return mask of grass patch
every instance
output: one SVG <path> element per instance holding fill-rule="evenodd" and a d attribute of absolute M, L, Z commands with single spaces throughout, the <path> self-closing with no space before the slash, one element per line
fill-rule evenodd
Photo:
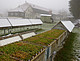
<path fill-rule="evenodd" d="M 55 58 L 54 61 L 73 61 L 70 59 L 74 59 L 73 56 L 73 52 L 72 54 L 73 48 L 73 42 L 74 42 L 77 35 L 76 33 L 71 33 L 68 37 L 65 43 L 63 48 L 58 52 L 57 53 Z"/>
<path fill-rule="evenodd" d="M 65 30 L 53 29 L 52 30 L 39 34 L 33 37 L 31 37 L 23 40 L 25 41 L 34 43 L 43 45 L 48 46 L 53 40 L 54 42 L 54 39 L 58 38 L 64 31 Z"/>
<path fill-rule="evenodd" d="M 0 51 L 7 55 L 15 57 L 23 60 L 28 60 L 32 58 L 30 57 L 37 55 L 35 54 L 41 51 L 42 48 L 43 50 L 43 47 L 42 46 L 38 46 L 34 45 L 21 42 L 17 42 L 12 44 L 11 44 L 1 47 L 0 46 Z M 0 61 L 3 59 L 1 58 L 0 58 Z"/>
<path fill-rule="evenodd" d="M 0 61 L 17 61 L 15 60 L 9 57 L 11 56 L 8 55 L 0 55 Z"/>

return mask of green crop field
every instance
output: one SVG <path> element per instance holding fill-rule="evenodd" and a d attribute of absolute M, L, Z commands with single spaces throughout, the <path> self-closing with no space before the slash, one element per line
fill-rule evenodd
<path fill-rule="evenodd" d="M 23 40 L 24 41 L 30 42 L 43 45 L 48 46 L 53 40 L 54 42 L 54 39 L 58 38 L 64 31 L 65 30 L 53 29 L 51 30 L 50 30 L 46 32 L 39 34 L 33 37 L 28 38 Z"/>
<path fill-rule="evenodd" d="M 42 46 L 38 46 L 34 45 L 21 42 L 18 42 L 11 44 L 1 47 L 0 48 L 0 52 L 4 53 L 2 54 L 4 55 L 0 55 L 0 61 L 4 58 L 5 58 L 5 54 L 7 58 L 8 56 L 7 60 L 8 58 L 8 60 L 12 58 L 8 57 L 9 56 L 15 57 L 20 59 L 23 60 L 28 60 L 32 58 L 32 56 L 36 56 L 34 55 L 39 54 L 37 53 L 41 51 L 42 48 L 43 50 L 43 47 Z"/>

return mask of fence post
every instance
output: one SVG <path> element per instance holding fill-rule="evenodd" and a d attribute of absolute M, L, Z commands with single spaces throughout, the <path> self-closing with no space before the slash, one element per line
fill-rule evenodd
<path fill-rule="evenodd" d="M 5 35 L 5 28 L 4 30 L 4 37 Z"/>
<path fill-rule="evenodd" d="M 47 48 L 45 51 L 45 61 L 47 61 Z"/>

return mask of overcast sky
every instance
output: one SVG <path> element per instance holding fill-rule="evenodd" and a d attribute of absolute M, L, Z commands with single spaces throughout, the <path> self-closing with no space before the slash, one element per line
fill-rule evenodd
<path fill-rule="evenodd" d="M 24 2 L 27 1 L 27 2 L 35 4 L 49 9 L 54 10 L 62 10 L 63 9 L 68 11 L 69 6 L 68 1 L 69 3 L 69 0 L 0 0 L 0 11 L 3 11 L 15 8 L 16 7 L 19 5 L 24 4 L 22 3 L 26 3 Z"/>

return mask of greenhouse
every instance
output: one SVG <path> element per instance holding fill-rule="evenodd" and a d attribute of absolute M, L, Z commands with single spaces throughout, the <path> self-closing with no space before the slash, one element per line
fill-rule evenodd
<path fill-rule="evenodd" d="M 0 19 L 0 35 L 2 35 L 11 34 L 11 33 L 14 34 L 14 33 L 23 32 L 29 30 L 30 32 L 30 29 L 35 29 L 40 27 L 43 23 L 40 19 Z"/>

